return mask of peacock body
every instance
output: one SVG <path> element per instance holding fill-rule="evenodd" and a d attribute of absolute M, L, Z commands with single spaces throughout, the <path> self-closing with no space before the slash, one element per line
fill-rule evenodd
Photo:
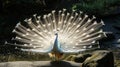
<path fill-rule="evenodd" d="M 55 55 L 53 56 L 59 58 L 60 56 L 61 55 L 65 53 L 78 53 L 85 50 L 90 49 L 95 45 L 96 45 L 98 40 L 104 37 L 105 37 L 105 35 L 101 28 L 104 24 L 103 21 L 98 22 L 94 20 L 97 19 L 94 16 L 91 18 L 88 17 L 88 15 L 84 14 L 80 11 L 79 13 L 74 11 L 72 11 L 72 13 L 67 12 L 66 9 L 64 9 L 59 11 L 58 12 L 54 10 L 50 13 L 41 17 L 42 16 L 33 15 L 34 18 L 26 19 L 25 21 L 27 25 L 25 26 L 21 24 L 23 23 L 18 23 L 13 31 L 13 32 L 17 34 L 18 35 L 14 38 L 11 39 L 14 40 L 21 42 L 21 43 L 16 44 L 18 43 L 12 44 L 15 45 L 17 47 L 21 47 L 20 49 L 23 51 L 27 51 L 43 53 L 50 53 L 50 55 Z"/>

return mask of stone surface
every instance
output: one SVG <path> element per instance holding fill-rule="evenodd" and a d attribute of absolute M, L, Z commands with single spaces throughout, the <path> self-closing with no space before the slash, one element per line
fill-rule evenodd
<path fill-rule="evenodd" d="M 57 62 L 53 61 L 55 62 L 45 61 L 32 61 L 34 62 L 30 61 L 17 61 L 15 62 L 10 62 L 0 63 L 0 67 L 80 67 L 81 64 L 80 63 L 76 63 L 71 61 L 61 61 Z"/>
<path fill-rule="evenodd" d="M 75 62 L 79 63 L 83 63 L 85 60 L 87 58 L 91 56 L 91 54 L 81 54 L 77 55 L 74 59 Z"/>
<path fill-rule="evenodd" d="M 84 62 L 83 61 L 82 67 L 114 67 L 114 60 L 113 53 L 109 51 L 104 50 L 101 50 L 93 52 L 92 56 L 87 58 Z"/>

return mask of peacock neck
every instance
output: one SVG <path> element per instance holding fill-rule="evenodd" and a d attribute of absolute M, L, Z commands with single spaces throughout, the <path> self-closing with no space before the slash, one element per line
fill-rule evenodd
<path fill-rule="evenodd" d="M 54 34 L 56 35 L 53 48 L 53 52 L 61 52 L 61 50 L 60 46 L 61 46 L 58 39 L 58 33 Z"/>

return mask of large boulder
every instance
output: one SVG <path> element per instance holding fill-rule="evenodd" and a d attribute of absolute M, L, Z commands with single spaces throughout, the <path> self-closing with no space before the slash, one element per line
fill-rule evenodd
<path fill-rule="evenodd" d="M 101 50 L 93 52 L 92 56 L 87 58 L 84 62 L 83 61 L 82 67 L 114 67 L 114 60 L 113 53 L 109 51 L 104 50 Z"/>
<path fill-rule="evenodd" d="M 91 56 L 91 54 L 80 54 L 74 57 L 74 61 L 78 63 L 83 63 L 86 59 L 87 58 Z"/>

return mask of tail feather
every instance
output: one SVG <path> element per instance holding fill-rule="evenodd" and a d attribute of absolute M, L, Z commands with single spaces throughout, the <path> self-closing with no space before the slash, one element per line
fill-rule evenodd
<path fill-rule="evenodd" d="M 42 43 L 44 46 L 43 50 L 44 49 L 46 49 L 52 46 L 53 46 L 54 39 L 56 31 L 59 35 L 59 37 L 58 37 L 60 42 L 62 46 L 67 46 L 76 47 L 75 43 L 76 44 L 79 45 L 96 44 L 91 42 L 96 41 L 104 37 L 105 37 L 105 36 L 104 32 L 100 29 L 104 24 L 103 21 L 99 22 L 95 21 L 96 17 L 89 18 L 89 16 L 85 14 L 85 16 L 82 11 L 78 12 L 75 12 L 73 9 L 72 13 L 67 12 L 66 9 L 62 9 L 64 10 L 59 10 L 58 12 L 54 10 L 50 13 L 43 16 L 43 17 L 41 16 L 33 15 L 34 18 L 26 19 L 25 22 L 27 23 L 28 27 L 25 26 L 21 24 L 21 22 L 17 24 L 14 30 L 12 31 L 18 35 L 19 36 L 16 36 L 15 40 L 17 40 L 24 43 L 33 44 L 34 47 L 35 43 L 37 46 L 41 46 Z M 72 47 L 71 49 L 73 49 Z M 71 52 L 73 52 L 72 50 Z M 64 50 L 64 47 L 63 48 Z"/>

